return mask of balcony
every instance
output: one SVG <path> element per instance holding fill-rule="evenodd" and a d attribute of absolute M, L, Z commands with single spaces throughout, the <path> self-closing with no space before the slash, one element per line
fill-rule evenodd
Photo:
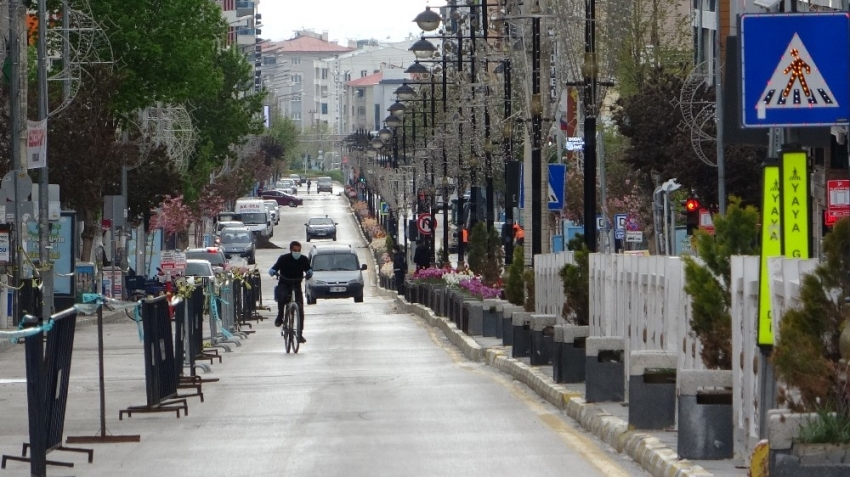
<path fill-rule="evenodd" d="M 241 28 L 236 31 L 237 37 L 237 45 L 251 45 L 256 44 L 256 30 L 252 28 Z"/>
<path fill-rule="evenodd" d="M 243 16 L 248 15 L 253 16 L 255 13 L 255 2 L 251 1 L 236 1 L 236 8 L 237 16 Z"/>

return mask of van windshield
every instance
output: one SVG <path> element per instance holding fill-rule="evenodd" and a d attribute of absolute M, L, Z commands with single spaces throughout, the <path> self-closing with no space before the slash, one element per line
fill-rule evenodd
<path fill-rule="evenodd" d="M 356 256 L 352 254 L 319 254 L 314 257 L 312 263 L 312 268 L 314 272 L 325 271 L 352 271 L 359 270 L 358 261 Z"/>
<path fill-rule="evenodd" d="M 245 224 L 266 224 L 266 213 L 241 213 L 241 221 Z"/>

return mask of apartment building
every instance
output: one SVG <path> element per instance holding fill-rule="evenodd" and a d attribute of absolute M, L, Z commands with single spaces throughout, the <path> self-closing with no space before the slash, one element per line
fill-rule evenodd
<path fill-rule="evenodd" d="M 261 49 L 258 44 L 261 33 L 261 16 L 258 12 L 259 0 L 215 0 L 222 10 L 222 15 L 228 26 L 227 38 L 226 42 L 227 46 L 235 45 L 243 52 L 254 67 L 254 92 L 259 92 L 262 86 L 260 75 L 262 64 Z"/>

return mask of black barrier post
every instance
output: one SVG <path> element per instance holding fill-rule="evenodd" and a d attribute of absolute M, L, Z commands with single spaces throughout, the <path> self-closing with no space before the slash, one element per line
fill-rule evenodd
<path fill-rule="evenodd" d="M 98 352 L 99 380 L 100 414 L 100 427 L 99 434 L 94 436 L 68 436 L 66 440 L 68 444 L 75 443 L 115 443 L 136 442 L 140 442 L 140 435 L 117 435 L 107 434 L 105 412 L 104 346 L 103 331 L 103 304 L 98 302 L 97 309 Z"/>
<path fill-rule="evenodd" d="M 188 376 L 184 376 L 183 371 L 184 365 L 190 365 L 194 361 L 191 357 L 191 340 L 186 338 L 191 326 L 189 323 L 189 304 L 186 299 L 181 298 L 174 305 L 174 318 L 175 330 L 174 335 L 175 339 L 174 344 L 174 371 L 178 389 L 194 389 L 196 392 L 189 394 L 177 394 L 175 398 L 199 397 L 201 402 L 205 402 L 200 377 L 192 375 Z M 200 287 L 196 287 L 194 291 L 200 290 L 203 297 L 203 292 Z"/>
<path fill-rule="evenodd" d="M 25 338 L 25 360 L 26 366 L 29 432 L 29 443 L 23 443 L 23 457 L 3 455 L 0 468 L 5 468 L 8 460 L 30 462 L 31 476 L 38 477 L 46 477 L 46 465 L 73 467 L 73 463 L 50 461 L 46 457 L 49 452 L 56 450 L 86 453 L 90 464 L 93 460 L 93 451 L 89 449 L 68 448 L 61 445 L 63 433 L 76 322 L 76 310 L 71 308 L 51 316 L 46 343 L 41 331 Z M 27 314 L 23 319 L 25 324 L 30 328 L 39 325 L 39 319 Z M 25 457 L 29 449 L 31 458 Z"/>
<path fill-rule="evenodd" d="M 179 419 L 181 408 L 188 415 L 188 405 L 186 399 L 177 397 L 177 386 L 178 380 L 174 370 L 175 362 L 171 324 L 168 309 L 168 303 L 166 297 L 162 296 L 151 299 L 142 300 L 142 319 L 144 335 L 143 342 L 144 346 L 146 393 L 147 400 L 145 405 L 129 407 L 119 411 L 119 420 L 123 420 L 124 413 L 131 417 L 135 413 L 150 413 L 175 412 Z"/>

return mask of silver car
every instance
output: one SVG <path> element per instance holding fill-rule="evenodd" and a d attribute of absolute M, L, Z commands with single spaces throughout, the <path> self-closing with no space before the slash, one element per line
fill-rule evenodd
<path fill-rule="evenodd" d="M 309 219 L 307 223 L 305 223 L 306 231 L 306 241 L 309 242 L 313 239 L 318 238 L 332 239 L 333 241 L 337 241 L 337 231 L 336 227 L 338 224 L 326 216 L 327 217 L 314 217 Z"/>
<path fill-rule="evenodd" d="M 360 264 L 356 253 L 350 245 L 332 244 L 314 246 L 310 252 L 310 261 L 313 275 L 306 283 L 305 300 L 307 304 L 315 304 L 318 299 L 353 298 L 356 303 L 363 302 L 364 281 L 362 271 L 366 269 L 366 264 Z"/>

